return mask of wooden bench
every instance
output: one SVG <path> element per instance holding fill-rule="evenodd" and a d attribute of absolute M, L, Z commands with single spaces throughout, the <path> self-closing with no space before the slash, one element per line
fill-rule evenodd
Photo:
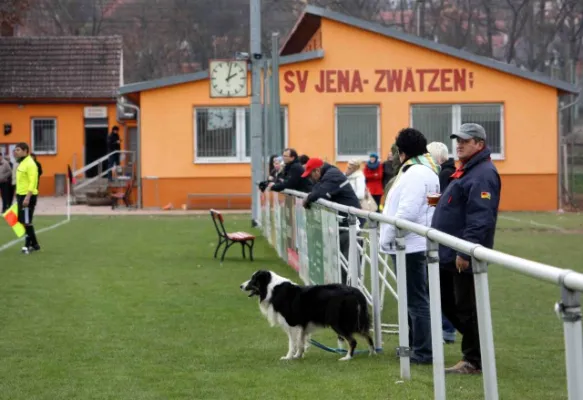
<path fill-rule="evenodd" d="M 218 243 L 213 257 L 216 258 L 220 247 L 224 244 L 224 247 L 221 258 L 221 262 L 223 262 L 226 252 L 233 244 L 240 243 L 242 247 L 242 254 L 243 258 L 246 258 L 245 251 L 245 247 L 249 248 L 250 261 L 253 261 L 253 249 L 255 236 L 246 232 L 241 232 L 227 233 L 224 224 L 224 219 L 221 212 L 213 209 L 209 210 L 218 235 Z"/>

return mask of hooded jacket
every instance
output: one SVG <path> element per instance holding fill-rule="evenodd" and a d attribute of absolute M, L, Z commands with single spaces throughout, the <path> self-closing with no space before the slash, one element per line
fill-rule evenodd
<path fill-rule="evenodd" d="M 343 205 L 361 209 L 360 203 L 354 191 L 347 178 L 338 168 L 325 162 L 321 169 L 321 178 L 313 187 L 306 200 L 308 204 L 316 201 L 321 198 Z M 346 217 L 346 213 L 340 211 L 338 214 L 345 218 L 338 224 L 341 226 L 349 226 Z"/>
<path fill-rule="evenodd" d="M 425 154 L 406 160 L 400 169 L 398 174 L 387 195 L 382 214 L 388 216 L 406 220 L 425 226 L 430 226 L 433 216 L 434 207 L 429 207 L 427 199 L 428 193 L 439 193 L 439 180 L 438 175 L 440 168 L 429 154 Z M 380 247 L 382 252 L 390 254 L 396 254 L 396 228 L 389 224 L 380 224 Z M 405 236 L 406 254 L 426 251 L 426 238 L 409 231 Z"/>

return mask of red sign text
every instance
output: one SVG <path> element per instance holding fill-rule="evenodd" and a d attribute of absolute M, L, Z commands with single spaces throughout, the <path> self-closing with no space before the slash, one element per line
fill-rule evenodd
<path fill-rule="evenodd" d="M 288 93 L 298 92 L 303 93 L 309 88 L 313 88 L 318 93 L 364 93 L 368 88 L 375 92 L 455 92 L 466 91 L 473 88 L 473 73 L 464 68 L 454 69 L 410 69 L 377 69 L 368 74 L 359 70 L 337 70 L 333 69 L 316 71 L 298 70 L 288 70 L 283 74 L 284 90 Z"/>

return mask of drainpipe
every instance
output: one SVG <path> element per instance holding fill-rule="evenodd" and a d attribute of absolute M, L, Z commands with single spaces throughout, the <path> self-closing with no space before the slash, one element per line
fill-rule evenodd
<path fill-rule="evenodd" d="M 567 172 L 563 165 L 563 161 L 561 157 L 562 152 L 566 160 L 567 155 L 567 151 L 562 151 L 563 145 L 562 122 L 562 117 L 561 113 L 565 110 L 570 108 L 578 103 L 581 97 L 582 92 L 580 91 L 576 99 L 572 102 L 566 105 L 561 105 L 561 102 L 559 100 L 558 111 L 558 134 L 559 138 L 558 143 L 558 151 L 559 157 L 558 161 L 559 167 L 559 178 L 558 176 L 559 189 L 558 198 L 559 212 L 563 212 L 563 195 L 562 193 L 564 184 L 564 180 L 569 178 L 562 176 Z"/>
<path fill-rule="evenodd" d="M 127 107 L 132 109 L 136 111 L 137 131 L 137 152 L 136 156 L 137 166 L 137 180 L 138 188 L 137 201 L 138 209 L 141 209 L 143 205 L 142 202 L 142 184 L 141 161 L 141 136 L 140 111 L 139 107 L 135 105 L 128 102 L 129 103 L 118 103 L 123 107 Z"/>

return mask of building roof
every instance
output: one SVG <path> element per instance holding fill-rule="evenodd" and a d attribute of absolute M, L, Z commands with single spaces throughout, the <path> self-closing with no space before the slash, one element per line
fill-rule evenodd
<path fill-rule="evenodd" d="M 194 73 L 172 76 L 148 81 L 132 83 L 122 86 L 119 90 L 119 94 L 123 95 L 175 85 L 194 82 L 202 80 L 208 79 L 208 70 L 207 70 Z M 280 65 L 284 65 L 324 58 L 324 50 L 316 50 L 316 51 L 300 53 L 286 56 L 280 58 Z"/>
<path fill-rule="evenodd" d="M 557 80 L 519 68 L 509 64 L 461 50 L 412 35 L 375 23 L 367 21 L 315 6 L 308 5 L 281 48 L 280 54 L 284 56 L 302 51 L 316 31 L 320 28 L 321 18 L 325 18 L 337 22 L 417 46 L 486 67 L 552 87 L 567 93 L 578 94 L 580 89 L 569 83 Z"/>
<path fill-rule="evenodd" d="M 63 100 L 115 99 L 121 81 L 120 77 L 122 61 L 122 38 L 118 36 L 102 36 L 100 37 L 0 37 L 0 100 L 12 99 L 29 100 L 55 99 Z"/>

